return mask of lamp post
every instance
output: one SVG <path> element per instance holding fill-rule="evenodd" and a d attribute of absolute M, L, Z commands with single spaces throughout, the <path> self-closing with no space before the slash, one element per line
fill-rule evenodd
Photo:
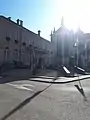
<path fill-rule="evenodd" d="M 64 50 L 65 46 L 64 45 L 65 41 L 64 43 L 65 37 L 64 39 L 65 35 L 63 31 L 62 33 L 62 65 L 66 64 L 65 63 L 65 57 L 64 53 L 65 55 Z"/>
<path fill-rule="evenodd" d="M 77 39 L 76 43 L 77 41 L 77 67 L 78 65 L 78 36 Z"/>
<path fill-rule="evenodd" d="M 85 43 L 85 65 L 87 68 L 87 43 Z"/>
<path fill-rule="evenodd" d="M 74 51 L 77 51 L 73 53 L 75 54 L 76 52 L 76 66 L 78 66 L 78 36 L 75 43 L 74 42 L 74 47 L 77 49 Z"/>

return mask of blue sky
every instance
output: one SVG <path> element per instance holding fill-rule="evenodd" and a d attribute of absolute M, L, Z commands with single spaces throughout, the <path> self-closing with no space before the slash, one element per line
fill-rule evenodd
<path fill-rule="evenodd" d="M 90 9 L 89 4 L 90 4 L 89 0 L 54 0 L 0 0 L 0 14 L 6 16 L 6 17 L 11 16 L 14 21 L 18 18 L 24 21 L 24 26 L 31 30 L 32 31 L 36 33 L 40 28 L 41 32 L 41 36 L 45 38 L 50 39 L 50 32 L 54 27 L 55 25 L 56 29 L 60 27 L 61 20 L 62 14 L 64 17 L 66 26 L 69 28 L 73 28 L 76 29 L 77 25 L 79 24 L 82 29 L 86 32 L 90 31 L 90 27 L 89 23 L 90 19 L 89 14 L 88 16 Z"/>
<path fill-rule="evenodd" d="M 55 21 L 53 19 L 54 14 L 53 11 L 54 7 L 56 11 L 56 8 L 54 6 L 54 2 L 50 2 L 53 0 L 0 0 L 0 14 L 5 15 L 7 18 L 7 16 L 11 16 L 14 21 L 18 18 L 23 20 L 24 22 L 24 26 L 31 30 L 32 30 L 32 31 L 37 33 L 37 32 L 40 28 L 41 32 L 41 36 L 45 38 L 49 39 L 50 35 L 51 29 L 53 29 L 55 25 L 53 24 L 55 23 L 51 21 Z"/>

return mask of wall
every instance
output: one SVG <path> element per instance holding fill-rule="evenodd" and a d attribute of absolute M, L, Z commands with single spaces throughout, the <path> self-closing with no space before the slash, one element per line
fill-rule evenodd
<path fill-rule="evenodd" d="M 0 64 L 2 64 L 5 60 L 4 55 L 5 47 L 8 47 L 9 49 L 9 62 L 13 62 L 15 55 L 15 51 L 19 52 L 18 53 L 18 57 L 17 60 L 18 60 L 22 59 L 20 60 L 25 64 L 29 65 L 30 64 L 30 60 L 32 55 L 30 54 L 33 54 L 33 51 L 34 49 L 35 55 L 40 57 L 44 56 L 45 61 L 50 61 L 49 58 L 50 60 L 51 50 L 51 43 L 45 39 L 44 39 L 31 31 L 30 31 L 25 28 L 18 25 L 12 21 L 7 19 L 7 18 L 1 16 L 0 19 Z M 35 48 L 38 48 L 36 49 L 40 50 L 44 52 L 36 52 Z M 8 41 L 7 42 L 6 37 L 10 37 L 10 41 Z M 17 42 L 19 43 L 15 43 L 15 40 L 19 41 Z M 31 45 L 33 49 L 32 51 L 31 47 L 29 46 Z M 24 42 L 27 45 L 23 45 Z M 49 62 L 48 63 L 49 65 Z"/>

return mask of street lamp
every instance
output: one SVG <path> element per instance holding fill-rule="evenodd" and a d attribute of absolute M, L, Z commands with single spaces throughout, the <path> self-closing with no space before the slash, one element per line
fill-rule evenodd
<path fill-rule="evenodd" d="M 76 62 L 76 66 L 78 66 L 78 36 L 75 43 L 74 42 L 74 46 L 76 49 L 76 57 L 77 55 L 76 59 L 77 57 Z"/>
<path fill-rule="evenodd" d="M 78 65 L 78 36 L 76 41 L 77 43 L 77 67 Z"/>
<path fill-rule="evenodd" d="M 85 65 L 87 68 L 87 43 L 85 43 Z"/>

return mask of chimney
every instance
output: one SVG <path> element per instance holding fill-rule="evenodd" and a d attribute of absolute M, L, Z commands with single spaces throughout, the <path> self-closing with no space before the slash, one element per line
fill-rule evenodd
<path fill-rule="evenodd" d="M 20 26 L 23 26 L 23 22 L 24 21 L 20 20 Z"/>
<path fill-rule="evenodd" d="M 11 17 L 8 17 L 8 20 L 11 20 Z"/>
<path fill-rule="evenodd" d="M 17 19 L 17 23 L 19 26 L 19 21 L 21 20 Z"/>
<path fill-rule="evenodd" d="M 38 30 L 38 36 L 40 36 L 40 32 L 42 31 Z"/>

